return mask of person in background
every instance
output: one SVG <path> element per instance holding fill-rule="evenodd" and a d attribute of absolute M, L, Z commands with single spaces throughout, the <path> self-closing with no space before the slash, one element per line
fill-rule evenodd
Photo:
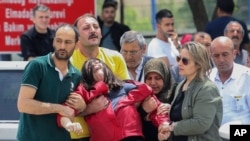
<path fill-rule="evenodd" d="M 202 44 L 207 48 L 208 54 L 210 57 L 210 47 L 212 40 L 211 36 L 207 33 L 203 31 L 199 31 L 193 34 L 184 34 L 181 39 L 180 41 L 182 45 L 183 45 L 188 42 L 193 41 L 194 41 L 198 42 Z"/>
<path fill-rule="evenodd" d="M 42 56 L 54 51 L 53 44 L 53 39 L 55 32 L 54 30 L 49 28 L 50 17 L 51 17 L 50 13 L 50 9 L 46 5 L 40 4 L 34 7 L 32 11 L 32 18 L 31 18 L 34 24 L 34 26 L 29 29 L 20 36 L 20 40 L 21 44 L 20 43 L 21 53 L 22 58 L 23 56 L 24 61 L 28 61 L 38 56 Z"/>
<path fill-rule="evenodd" d="M 80 71 L 85 61 L 90 58 L 97 58 L 101 60 L 107 64 L 112 71 L 119 79 L 123 80 L 130 79 L 126 65 L 126 64 L 122 56 L 119 52 L 112 50 L 100 47 L 99 46 L 102 35 L 101 34 L 101 30 L 96 18 L 93 15 L 89 14 L 85 14 L 80 16 L 76 19 L 74 24 L 77 29 L 78 29 L 79 33 L 79 41 L 75 50 L 71 58 L 71 61 L 74 67 L 75 66 Z M 87 108 L 81 114 L 81 115 L 75 118 L 75 122 L 80 122 L 83 128 L 83 133 L 79 135 L 72 133 L 71 136 L 73 140 L 78 141 L 88 141 L 90 136 L 87 124 L 82 116 L 85 116 L 89 114 L 98 112 L 105 108 L 103 104 L 107 99 L 103 96 L 99 96 L 99 97 L 95 99 L 91 102 L 87 104 Z"/>
<path fill-rule="evenodd" d="M 157 28 L 157 33 L 156 37 L 151 40 L 148 46 L 147 55 L 155 58 L 159 58 L 163 60 L 164 60 L 167 65 L 172 66 L 177 64 L 176 60 L 176 56 L 178 56 L 180 51 L 176 50 L 180 48 L 180 45 L 178 41 L 178 35 L 175 30 L 174 27 L 174 19 L 173 15 L 171 11 L 167 9 L 160 9 L 162 10 L 158 11 L 155 18 L 156 18 Z"/>
<path fill-rule="evenodd" d="M 78 40 L 78 33 L 77 29 L 73 26 L 68 24 L 64 24 L 59 26 L 56 30 L 55 36 L 53 41 L 53 45 L 56 51 L 45 56 L 35 58 L 28 63 L 24 71 L 20 89 L 17 104 L 18 109 L 20 113 L 20 120 L 17 135 L 17 140 L 22 141 L 35 141 L 39 140 L 48 141 L 71 141 L 70 135 L 65 129 L 59 128 L 56 122 L 56 118 L 57 114 L 68 117 L 69 118 L 73 118 L 74 114 L 74 110 L 69 107 L 72 107 L 78 111 L 83 111 L 84 107 L 84 102 L 82 98 L 76 94 L 69 94 L 77 87 L 80 82 L 81 74 L 77 69 L 73 67 L 69 60 L 75 48 L 76 44 Z M 80 98 L 76 101 L 69 101 L 65 99 L 69 99 L 70 96 L 73 100 L 78 97 Z M 64 101 L 68 101 L 66 103 L 68 105 L 61 105 Z"/>
<path fill-rule="evenodd" d="M 174 81 L 176 85 L 183 80 L 184 80 L 184 77 L 179 74 L 179 69 L 178 64 L 174 64 L 176 65 L 171 66 L 171 73 L 173 77 Z M 181 38 L 180 40 L 181 46 L 188 42 L 193 41 L 194 35 L 190 33 L 186 33 L 188 34 L 184 34 Z"/>
<path fill-rule="evenodd" d="M 210 64 L 213 68 L 214 66 L 214 65 L 211 59 L 210 47 L 211 45 L 212 40 L 210 35 L 208 33 L 201 31 L 198 32 L 193 35 L 191 42 L 192 41 L 194 41 L 200 43 L 205 47 L 206 47 L 208 55 L 210 59 L 209 58 L 210 62 Z M 179 74 L 179 70 L 178 65 L 176 65 L 171 68 L 171 72 L 176 83 L 178 83 L 184 79 L 184 77 Z"/>
<path fill-rule="evenodd" d="M 228 37 L 232 40 L 234 44 L 234 48 L 236 52 L 236 56 L 234 60 L 234 62 L 239 64 L 246 65 L 248 56 L 248 54 L 247 50 L 243 49 L 242 43 L 244 34 L 245 34 L 243 29 L 239 22 L 235 21 L 230 21 L 226 26 L 224 32 L 224 36 Z"/>
<path fill-rule="evenodd" d="M 223 115 L 222 124 L 232 121 L 236 121 L 236 120 L 240 121 L 244 124 L 250 124 L 250 89 L 249 85 L 250 79 L 250 69 L 245 66 L 235 63 L 234 64 L 234 59 L 236 55 L 236 51 L 234 49 L 234 44 L 230 38 L 222 36 L 216 38 L 212 41 L 211 50 L 212 58 L 216 67 L 211 71 L 210 78 L 217 86 L 223 99 Z"/>
<path fill-rule="evenodd" d="M 162 60 L 158 58 L 153 58 L 146 63 L 144 67 L 144 73 L 145 71 L 144 79 L 145 83 L 151 87 L 153 91 L 153 93 L 161 103 L 157 111 L 157 113 L 163 114 L 167 114 L 168 115 L 170 107 L 170 104 L 173 97 L 174 85 L 170 71 L 170 70 L 163 60 Z M 148 113 L 154 109 L 157 108 L 157 102 L 156 102 L 151 98 L 147 98 L 138 109 L 138 110 L 141 115 L 143 131 L 143 133 L 145 137 L 145 141 L 158 141 L 158 128 L 154 125 L 152 121 L 148 120 Z"/>
<path fill-rule="evenodd" d="M 221 141 L 218 130 L 221 124 L 223 110 L 222 105 L 222 99 L 220 95 L 219 91 L 216 86 L 208 77 L 209 72 L 211 68 L 209 61 L 209 57 L 205 47 L 199 43 L 195 42 L 187 42 L 183 47 L 177 59 L 179 68 L 179 74 L 185 76 L 185 80 L 179 83 L 176 89 L 173 101 L 172 101 L 169 115 L 172 122 L 172 125 L 163 125 L 159 127 L 159 132 L 161 133 L 160 140 L 166 139 L 163 134 L 169 132 L 173 133 L 169 140 L 177 141 L 181 140 L 182 141 L 194 140 L 203 141 Z"/>
<path fill-rule="evenodd" d="M 201 43 L 203 45 L 204 45 L 205 48 L 206 46 L 207 52 L 209 57 L 211 57 L 210 52 L 210 48 L 212 40 L 211 36 L 207 33 L 202 31 L 198 31 L 200 32 L 195 33 L 193 39 L 193 41 Z"/>
<path fill-rule="evenodd" d="M 194 39 L 192 40 L 200 43 L 205 47 L 206 47 L 208 55 L 210 59 L 208 60 L 210 60 L 210 64 L 212 67 L 213 69 L 214 65 L 211 59 L 211 54 L 210 52 L 212 39 L 210 35 L 208 33 L 201 31 L 198 32 L 194 34 Z"/>
<path fill-rule="evenodd" d="M 129 73 L 131 79 L 134 80 L 142 82 L 144 82 L 144 73 L 143 69 L 147 61 L 153 58 L 145 55 L 147 46 L 146 43 L 145 39 L 142 34 L 136 31 L 126 31 L 122 36 L 120 40 L 121 49 L 120 52 L 122 55 L 126 63 Z"/>
<path fill-rule="evenodd" d="M 103 4 L 102 8 L 102 12 L 98 19 L 99 24 L 101 28 L 102 34 L 102 38 L 100 44 L 100 46 L 106 48 L 118 51 L 119 52 L 121 48 L 119 41 L 120 41 L 120 38 L 125 32 L 130 30 L 130 29 L 127 25 L 121 24 L 115 21 L 117 6 L 118 3 L 115 1 L 105 1 Z"/>
<path fill-rule="evenodd" d="M 246 65 L 244 66 L 248 66 L 246 67 L 250 68 L 250 53 L 248 51 L 248 56 Z"/>
<path fill-rule="evenodd" d="M 193 41 L 193 34 L 191 33 L 185 33 L 187 34 L 183 34 L 180 40 L 181 45 L 183 45 L 188 42 L 191 41 Z"/>
<path fill-rule="evenodd" d="M 233 17 L 233 12 L 235 8 L 234 0 L 217 0 L 216 7 L 217 18 L 207 24 L 205 30 L 212 38 L 212 40 L 219 36 L 223 36 L 224 30 L 227 24 L 231 21 L 238 21 L 241 25 L 243 28 L 245 33 L 248 33 L 248 30 L 246 25 L 245 22 L 244 22 Z M 248 47 L 249 49 L 249 42 L 250 42 L 248 34 L 244 34 L 243 40 L 242 43 L 243 48 L 247 49 Z"/>

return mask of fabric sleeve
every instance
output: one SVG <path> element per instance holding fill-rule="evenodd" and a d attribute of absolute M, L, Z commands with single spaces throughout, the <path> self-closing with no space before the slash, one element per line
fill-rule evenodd
<path fill-rule="evenodd" d="M 167 52 L 170 48 L 166 46 L 165 42 L 164 44 L 160 43 L 157 39 L 153 38 L 155 39 L 152 39 L 148 46 L 147 55 L 155 58 L 166 57 L 168 56 L 166 55 L 171 53 Z"/>
<path fill-rule="evenodd" d="M 128 105 L 138 103 L 136 102 L 140 102 L 142 101 L 149 96 L 152 95 L 152 89 L 147 85 L 143 83 L 133 81 L 130 82 L 134 82 L 135 86 L 137 87 L 127 92 L 127 96 L 122 99 L 119 105 L 120 106 Z"/>
<path fill-rule="evenodd" d="M 31 86 L 37 89 L 40 83 L 40 81 L 44 76 L 44 74 L 42 70 L 43 69 L 43 65 L 38 62 L 35 60 L 31 60 L 26 66 L 23 74 L 22 83 L 21 85 L 26 85 Z"/>
<path fill-rule="evenodd" d="M 214 120 L 217 111 L 220 110 L 222 111 L 222 105 L 221 98 L 217 89 L 215 85 L 209 85 L 203 86 L 197 93 L 195 98 L 191 100 L 194 102 L 192 105 L 187 105 L 190 112 L 192 112 L 192 118 L 190 118 L 175 122 L 174 127 L 174 131 L 173 131 L 175 135 L 191 135 L 204 134 L 211 126 Z"/>
<path fill-rule="evenodd" d="M 154 111 L 149 114 L 149 118 L 156 127 L 160 127 L 158 126 L 166 122 L 169 123 L 171 122 L 168 114 L 157 114 L 157 107 Z M 156 101 L 158 105 L 158 108 L 160 104 L 161 104 L 159 100 L 154 96 L 153 96 Z"/>
<path fill-rule="evenodd" d="M 20 38 L 20 44 L 22 55 L 23 56 L 25 61 L 27 61 L 28 58 L 34 56 L 32 57 L 36 56 L 36 54 L 34 50 L 34 47 L 32 46 L 32 42 L 30 37 L 28 35 L 24 34 L 22 34 Z"/>
<path fill-rule="evenodd" d="M 140 115 L 142 118 L 142 119 L 147 116 L 148 113 L 144 110 L 141 104 L 140 104 L 138 108 L 137 109 L 140 114 Z"/>
<path fill-rule="evenodd" d="M 122 80 L 125 80 L 130 79 L 130 78 L 127 68 L 125 61 L 122 56 L 122 55 L 118 53 L 114 60 L 115 62 L 116 67 L 114 72 L 116 76 Z"/>
<path fill-rule="evenodd" d="M 80 84 L 77 88 L 75 92 L 81 95 L 87 104 L 89 103 L 95 98 L 101 95 L 106 95 L 108 92 L 108 88 L 106 84 L 102 81 L 98 82 L 94 85 L 94 86 L 89 92 L 84 88 L 83 84 Z"/>
<path fill-rule="evenodd" d="M 58 127 L 62 127 L 61 123 L 61 119 L 63 116 L 59 114 L 57 114 L 56 120 Z M 78 111 L 76 109 L 72 108 L 74 111 L 74 115 L 76 115 Z M 62 105 L 66 106 L 66 104 L 64 102 Z"/>

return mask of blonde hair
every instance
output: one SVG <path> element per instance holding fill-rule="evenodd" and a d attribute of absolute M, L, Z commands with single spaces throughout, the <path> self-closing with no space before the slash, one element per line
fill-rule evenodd
<path fill-rule="evenodd" d="M 197 72 L 196 78 L 200 79 L 198 80 L 203 80 L 206 76 L 206 75 L 210 73 L 212 67 L 211 66 L 210 60 L 206 49 L 203 44 L 194 41 L 193 42 L 189 42 L 183 45 L 183 49 L 186 49 L 193 58 L 196 65 L 199 66 Z"/>

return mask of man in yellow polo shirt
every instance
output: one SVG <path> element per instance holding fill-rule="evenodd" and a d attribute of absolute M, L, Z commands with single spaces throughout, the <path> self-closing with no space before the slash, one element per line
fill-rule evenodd
<path fill-rule="evenodd" d="M 98 58 L 105 62 L 109 67 L 115 74 L 117 76 L 122 80 L 126 79 L 130 79 L 129 76 L 125 61 L 120 53 L 116 51 L 100 47 L 99 46 L 100 41 L 102 36 L 100 27 L 96 19 L 93 15 L 89 14 L 85 14 L 79 17 L 78 17 L 74 24 L 77 28 L 79 32 L 79 39 L 78 46 L 74 52 L 71 59 L 72 64 L 80 71 L 85 61 L 90 58 Z M 91 102 L 87 107 L 88 108 L 84 111 L 83 115 L 87 115 L 92 113 L 96 113 L 106 107 L 103 103 L 105 103 L 106 99 L 105 97 L 99 97 Z M 83 128 L 83 134 L 79 135 L 77 135 L 72 133 L 71 136 L 72 140 L 77 141 L 89 141 L 90 134 L 89 133 L 87 125 L 82 116 L 80 116 L 75 118 L 75 121 L 80 122 Z"/>

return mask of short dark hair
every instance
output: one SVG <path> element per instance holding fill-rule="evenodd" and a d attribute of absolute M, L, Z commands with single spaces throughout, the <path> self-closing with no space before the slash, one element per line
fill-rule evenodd
<path fill-rule="evenodd" d="M 78 22 L 79 20 L 85 18 L 89 17 L 95 19 L 97 21 L 96 17 L 92 14 L 90 13 L 86 13 L 80 16 L 74 21 L 73 25 L 77 28 Z"/>
<path fill-rule="evenodd" d="M 173 15 L 171 11 L 167 9 L 163 9 L 159 11 L 158 11 L 155 18 L 157 23 L 159 23 L 160 22 L 162 18 L 173 18 Z"/>
<path fill-rule="evenodd" d="M 217 0 L 217 8 L 219 8 L 223 11 L 227 13 L 232 14 L 234 10 L 235 5 L 233 0 Z"/>
<path fill-rule="evenodd" d="M 117 9 L 117 7 L 118 3 L 115 1 L 105 1 L 102 6 L 102 10 L 109 7 L 113 7 L 113 8 Z"/>
<path fill-rule="evenodd" d="M 73 29 L 73 30 L 75 33 L 75 42 L 78 42 L 79 37 L 79 33 L 77 29 L 74 25 L 65 23 L 64 23 L 60 25 L 55 29 L 55 33 L 56 32 L 61 28 L 64 27 L 68 27 L 72 29 Z"/>

